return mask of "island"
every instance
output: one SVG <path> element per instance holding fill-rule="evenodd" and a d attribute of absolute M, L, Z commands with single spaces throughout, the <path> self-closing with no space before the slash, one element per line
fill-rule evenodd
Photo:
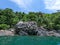
<path fill-rule="evenodd" d="M 0 36 L 13 36 L 17 35 L 22 36 L 51 36 L 60 37 L 60 11 L 58 11 L 54 13 L 48 14 L 49 13 L 35 12 L 31 12 L 27 13 L 21 12 L 16 12 L 18 11 L 14 12 L 12 9 L 7 8 L 5 9 L 0 9 Z"/>

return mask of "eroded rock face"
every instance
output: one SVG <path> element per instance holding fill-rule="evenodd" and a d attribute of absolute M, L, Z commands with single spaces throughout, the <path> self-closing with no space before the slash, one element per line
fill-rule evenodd
<path fill-rule="evenodd" d="M 21 35 L 25 35 L 23 36 L 27 35 L 31 35 L 42 36 L 53 36 L 60 37 L 60 32 L 58 30 L 58 32 L 55 30 L 53 30 L 49 31 L 49 30 L 42 27 L 38 27 L 36 22 L 33 21 L 29 22 L 25 22 L 21 21 L 17 23 L 15 27 L 15 34 Z"/>
<path fill-rule="evenodd" d="M 37 23 L 32 21 L 33 22 L 24 22 L 20 21 L 22 22 L 18 22 L 15 27 L 15 34 L 22 35 L 37 35 Z"/>

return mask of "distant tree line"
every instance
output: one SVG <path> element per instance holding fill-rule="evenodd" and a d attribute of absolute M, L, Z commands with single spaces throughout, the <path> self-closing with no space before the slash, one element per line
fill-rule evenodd
<path fill-rule="evenodd" d="M 40 12 L 30 12 L 27 14 L 23 12 L 15 12 L 11 9 L 8 8 L 4 9 L 0 9 L 0 31 L 2 29 L 6 29 L 13 28 L 16 24 L 17 22 L 22 21 L 27 21 L 25 22 L 30 21 L 36 21 L 38 26 L 38 27 L 42 26 L 47 29 L 49 30 L 52 29 L 59 30 L 60 28 L 60 11 L 53 13 L 49 14 Z"/>

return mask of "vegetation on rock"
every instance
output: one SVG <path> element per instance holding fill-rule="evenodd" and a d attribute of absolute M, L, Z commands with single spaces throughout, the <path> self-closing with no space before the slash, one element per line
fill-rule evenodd
<path fill-rule="evenodd" d="M 42 26 L 47 29 L 49 30 L 53 29 L 58 30 L 60 30 L 60 12 L 56 12 L 51 14 L 47 14 L 46 12 L 46 14 L 41 12 L 30 12 L 27 14 L 23 12 L 15 12 L 11 9 L 7 8 L 6 9 L 2 10 L 4 9 L 0 9 L 0 29 L 4 29 L 13 28 L 16 24 L 17 22 L 21 21 L 25 21 L 25 22 L 29 21 L 33 21 L 37 22 L 37 24 L 39 27 Z"/>

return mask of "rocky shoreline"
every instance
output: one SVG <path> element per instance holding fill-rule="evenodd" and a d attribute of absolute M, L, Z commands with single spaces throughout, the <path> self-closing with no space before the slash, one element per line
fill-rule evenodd
<path fill-rule="evenodd" d="M 7 30 L 0 30 L 0 36 L 14 36 L 15 35 L 26 36 L 30 35 L 31 37 L 31 35 L 42 36 L 51 36 L 60 37 L 60 30 L 56 31 L 57 30 L 50 30 L 50 31 L 42 27 L 43 26 L 39 27 L 38 28 L 37 23 L 32 21 L 33 22 L 25 22 L 22 21 L 18 22 L 14 28 Z"/>

